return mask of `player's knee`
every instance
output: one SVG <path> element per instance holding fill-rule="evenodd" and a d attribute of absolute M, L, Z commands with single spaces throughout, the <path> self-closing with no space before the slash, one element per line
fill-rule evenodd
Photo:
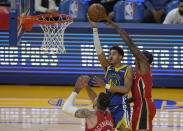
<path fill-rule="evenodd" d="M 122 124 L 118 129 L 118 131 L 132 131 L 129 129 L 125 128 L 124 124 L 123 126 Z"/>

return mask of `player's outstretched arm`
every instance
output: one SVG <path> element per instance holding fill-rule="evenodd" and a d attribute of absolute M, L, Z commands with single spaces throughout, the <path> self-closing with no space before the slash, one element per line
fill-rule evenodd
<path fill-rule="evenodd" d="M 105 54 L 102 49 L 101 46 L 98 33 L 97 23 L 90 20 L 89 16 L 88 19 L 93 28 L 93 33 L 94 45 L 96 50 L 97 56 L 98 54 L 98 58 L 100 62 L 100 65 L 101 63 L 103 70 L 104 68 L 105 73 L 107 70 L 107 66 L 108 68 L 109 64 L 106 58 Z"/>
<path fill-rule="evenodd" d="M 123 30 L 118 27 L 110 18 L 106 17 L 105 19 L 107 20 L 107 24 L 111 26 L 119 33 L 121 37 L 124 41 L 125 43 L 129 48 L 136 59 L 137 61 L 141 63 L 141 62 L 145 62 L 148 63 L 148 60 L 141 52 L 136 46 L 133 42 L 129 35 Z"/>
<path fill-rule="evenodd" d="M 86 86 L 85 84 L 88 79 L 87 80 L 85 76 L 80 76 L 77 80 L 77 82 L 76 82 L 74 91 L 73 91 L 66 101 L 63 106 L 63 110 L 64 112 L 76 117 L 81 118 L 86 118 L 90 117 L 93 113 L 94 112 L 87 110 L 89 109 L 78 109 L 78 108 L 73 106 L 75 100 L 78 94 L 82 88 Z"/>
<path fill-rule="evenodd" d="M 64 112 L 69 114 L 78 118 L 88 118 L 93 115 L 95 114 L 91 111 L 87 109 L 79 109 L 73 106 L 75 99 L 77 95 L 76 91 L 75 93 L 74 91 L 69 97 L 64 104 L 63 109 Z"/>

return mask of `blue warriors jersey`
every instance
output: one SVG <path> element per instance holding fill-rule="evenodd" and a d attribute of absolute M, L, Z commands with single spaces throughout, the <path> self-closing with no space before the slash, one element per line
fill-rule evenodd
<path fill-rule="evenodd" d="M 124 80 L 128 71 L 129 66 L 125 66 L 127 65 L 117 68 L 112 67 L 114 66 L 109 66 L 106 73 L 105 78 L 105 80 L 106 84 L 110 84 L 110 85 L 115 87 L 118 86 L 124 86 Z M 106 88 L 106 92 L 110 98 L 111 102 L 110 106 L 124 104 L 122 103 L 126 103 L 126 96 L 124 94 L 118 93 L 112 93 L 108 90 Z"/>
<path fill-rule="evenodd" d="M 114 128 L 118 129 L 121 125 L 121 124 L 126 128 L 130 130 L 131 130 L 130 115 L 131 117 L 130 105 L 128 101 L 128 98 L 126 94 L 116 93 L 112 93 L 108 90 L 106 90 L 106 92 L 110 98 L 111 102 L 109 108 L 112 117 L 115 124 L 114 123 Z M 106 84 L 110 84 L 110 85 L 115 87 L 120 86 L 124 86 L 124 80 L 128 71 L 128 69 L 129 67 L 125 65 L 126 66 L 118 67 L 120 68 L 115 68 L 111 66 L 108 67 L 105 77 Z"/>

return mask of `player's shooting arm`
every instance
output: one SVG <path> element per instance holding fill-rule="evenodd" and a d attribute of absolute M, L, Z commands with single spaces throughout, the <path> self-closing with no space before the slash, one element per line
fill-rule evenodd
<path fill-rule="evenodd" d="M 102 49 L 101 46 L 98 33 L 98 29 L 97 28 L 93 28 L 93 33 L 94 45 L 96 50 L 97 56 L 98 54 L 98 58 L 100 62 L 100 65 L 101 63 L 103 70 L 104 68 L 105 73 L 107 70 L 107 66 L 108 68 L 109 64 L 106 58 L 105 54 Z"/>
<path fill-rule="evenodd" d="M 129 92 L 133 84 L 133 71 L 131 67 L 129 67 L 127 74 L 124 81 L 124 86 L 110 87 L 110 91 L 113 93 L 118 93 L 125 94 Z"/>
<path fill-rule="evenodd" d="M 108 18 L 106 18 L 107 21 L 109 25 L 113 27 L 120 35 L 121 37 L 129 48 L 136 59 L 136 60 L 140 62 L 140 61 L 144 61 L 148 62 L 148 60 L 141 52 L 136 46 L 133 42 L 132 40 L 126 32 L 122 29 L 121 29 L 113 22 Z"/>
<path fill-rule="evenodd" d="M 104 68 L 105 73 L 107 70 L 107 66 L 108 68 L 109 64 L 106 58 L 105 54 L 102 49 L 101 46 L 98 33 L 98 29 L 97 26 L 98 26 L 96 22 L 91 21 L 89 17 L 88 16 L 88 20 L 91 25 L 92 25 L 93 29 L 93 35 L 94 45 L 96 50 L 97 56 L 98 54 L 98 58 L 100 62 L 100 65 L 101 63 L 103 70 Z"/>

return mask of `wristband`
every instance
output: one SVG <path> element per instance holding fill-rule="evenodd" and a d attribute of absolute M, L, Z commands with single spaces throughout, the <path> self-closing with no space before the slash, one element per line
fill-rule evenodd
<path fill-rule="evenodd" d="M 110 84 L 106 84 L 105 88 L 109 90 L 110 90 L 111 86 Z"/>

